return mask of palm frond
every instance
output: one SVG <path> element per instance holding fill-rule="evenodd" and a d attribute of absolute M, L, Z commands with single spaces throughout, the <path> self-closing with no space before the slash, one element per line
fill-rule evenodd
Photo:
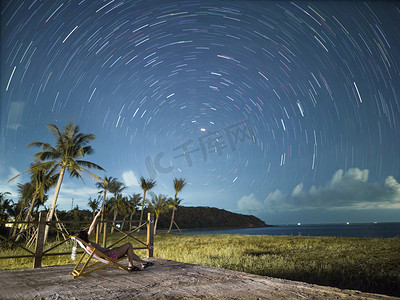
<path fill-rule="evenodd" d="M 140 178 L 141 183 L 141 187 L 142 189 L 148 191 L 146 190 L 150 190 L 156 185 L 156 181 L 152 179 L 150 179 L 146 180 L 142 175 Z"/>
<path fill-rule="evenodd" d="M 30 166 L 32 167 L 27 170 L 18 174 L 10 179 L 9 179 L 7 183 L 11 182 L 12 181 L 18 177 L 23 174 L 37 170 L 41 168 L 48 167 L 46 166 L 52 165 L 56 163 L 55 161 L 50 161 L 41 163 L 35 164 Z"/>
<path fill-rule="evenodd" d="M 102 189 L 102 190 L 105 188 L 104 181 L 104 180 L 105 179 L 101 180 L 95 184 L 98 189 Z M 98 192 L 100 193 L 104 192 L 103 191 Z"/>
<path fill-rule="evenodd" d="M 102 167 L 94 163 L 88 161 L 80 160 L 75 160 L 77 164 L 83 166 L 87 168 L 91 168 L 96 169 L 101 171 L 105 171 Z"/>
<path fill-rule="evenodd" d="M 74 142 L 79 145 L 84 146 L 88 144 L 91 141 L 96 139 L 96 136 L 93 134 L 87 134 L 79 133 L 75 138 Z"/>
<path fill-rule="evenodd" d="M 26 173 L 30 171 L 28 170 L 26 171 L 25 171 L 21 173 L 18 174 L 7 181 L 7 183 L 9 183 L 21 175 Z"/>
<path fill-rule="evenodd" d="M 174 181 L 174 188 L 176 192 L 177 193 L 183 189 L 183 188 L 186 184 L 185 179 L 182 178 L 180 179 L 175 178 Z"/>
<path fill-rule="evenodd" d="M 83 146 L 84 153 L 87 154 L 92 154 L 94 153 L 94 149 L 90 146 L 85 146 L 84 148 Z"/>
<path fill-rule="evenodd" d="M 42 147 L 43 149 L 43 151 L 55 151 L 55 152 L 57 151 L 54 147 L 47 143 L 39 142 L 32 142 L 27 144 L 27 147 L 38 147 L 38 148 Z"/>
<path fill-rule="evenodd" d="M 52 134 L 56 136 L 56 138 L 62 137 L 61 136 L 61 134 L 58 128 L 55 124 L 48 124 L 47 126 L 49 130 L 50 130 Z"/>
<path fill-rule="evenodd" d="M 96 174 L 90 171 L 83 168 L 82 167 L 82 171 L 86 172 L 87 173 L 92 177 L 94 181 L 97 181 L 96 186 L 99 182 L 100 184 L 103 180 L 103 178 Z"/>
<path fill-rule="evenodd" d="M 52 151 L 44 151 L 37 153 L 33 156 L 36 158 L 42 161 L 50 159 L 57 159 L 61 157 L 61 153 Z"/>
<path fill-rule="evenodd" d="M 82 179 L 82 177 L 79 171 L 75 169 L 68 169 L 70 177 L 73 178 L 77 178 Z"/>

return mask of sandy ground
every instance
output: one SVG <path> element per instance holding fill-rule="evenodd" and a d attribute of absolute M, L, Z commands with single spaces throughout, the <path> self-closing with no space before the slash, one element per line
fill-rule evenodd
<path fill-rule="evenodd" d="M 292 281 L 259 276 L 238 272 L 177 262 L 155 258 L 151 258 L 155 265 L 143 271 L 128 273 L 113 267 L 107 267 L 87 275 L 74 279 L 69 273 L 74 267 L 70 265 L 47 267 L 36 269 L 0 270 L 0 299 L 275 299 L 400 299 L 387 296 L 315 285 Z"/>

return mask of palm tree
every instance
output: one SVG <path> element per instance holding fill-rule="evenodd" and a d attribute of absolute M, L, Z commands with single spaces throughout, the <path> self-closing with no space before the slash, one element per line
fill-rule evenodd
<path fill-rule="evenodd" d="M 40 206 L 43 206 L 44 209 L 48 211 L 48 208 L 46 208 L 45 204 L 48 199 L 48 195 L 44 195 L 44 198 L 42 199 L 36 199 L 39 200 L 35 202 L 34 207 L 36 217 L 38 215 L 38 211 Z"/>
<path fill-rule="evenodd" d="M 92 218 L 94 218 L 96 210 L 97 210 L 100 203 L 99 199 L 93 199 L 92 201 L 91 197 L 89 197 L 88 204 L 88 205 L 92 210 Z"/>
<path fill-rule="evenodd" d="M 53 163 L 41 164 L 37 162 L 32 164 L 30 170 L 31 176 L 30 181 L 31 185 L 35 187 L 35 191 L 33 192 L 31 202 L 28 210 L 25 217 L 24 222 L 28 222 L 31 217 L 32 212 L 36 201 L 39 197 L 41 203 L 45 202 L 44 201 L 45 194 L 50 188 L 54 186 L 58 178 L 58 174 L 54 174 L 56 169 L 57 168 L 51 164 Z M 20 229 L 20 234 L 24 230 L 27 224 L 23 223 Z M 17 235 L 16 241 L 19 241 L 21 235 Z"/>
<path fill-rule="evenodd" d="M 122 196 L 121 192 L 120 194 L 119 192 L 116 196 L 111 199 L 110 200 L 110 204 L 111 208 L 110 209 L 112 213 L 113 211 L 113 224 L 115 227 L 115 221 L 118 214 L 119 213 L 123 214 L 124 216 L 127 210 L 127 198 Z M 113 233 L 114 229 L 114 227 L 111 228 L 111 233 Z"/>
<path fill-rule="evenodd" d="M 107 191 L 110 191 L 110 186 L 111 186 L 116 183 L 114 182 L 118 179 L 111 177 L 104 177 L 104 179 L 99 182 L 96 183 L 96 187 L 103 190 L 98 193 L 103 193 L 102 211 L 101 216 L 101 223 L 104 219 L 104 217 L 105 207 L 106 197 Z"/>
<path fill-rule="evenodd" d="M 119 181 L 116 179 L 110 183 L 109 188 L 110 192 L 113 193 L 114 197 L 113 197 L 116 201 L 118 198 L 118 194 L 121 198 L 122 197 L 121 192 L 126 188 L 123 183 Z M 126 202 L 126 197 L 123 197 L 123 198 L 119 204 L 118 204 L 122 209 L 125 204 L 122 203 Z M 114 227 L 115 225 L 115 218 L 116 216 L 114 214 Z M 113 227 L 111 230 L 111 234 L 114 230 L 114 229 Z M 111 210 L 112 212 L 112 207 Z M 124 210 L 125 212 L 125 209 Z M 118 215 L 118 212 L 117 213 Z"/>
<path fill-rule="evenodd" d="M 141 183 L 141 187 L 143 190 L 143 196 L 141 213 L 140 217 L 139 228 L 142 224 L 144 208 L 146 200 L 145 198 L 146 194 L 147 191 L 152 189 L 156 184 L 156 181 L 152 179 L 145 180 L 143 176 L 141 177 L 140 178 Z"/>
<path fill-rule="evenodd" d="M 104 169 L 98 165 L 89 161 L 81 160 L 84 156 L 93 153 L 92 147 L 88 144 L 95 139 L 95 135 L 79 133 L 79 127 L 70 122 L 61 133 L 55 124 L 49 124 L 48 128 L 55 136 L 57 140 L 56 147 L 54 147 L 47 143 L 39 142 L 34 142 L 27 145 L 29 147 L 42 147 L 43 151 L 35 154 L 36 159 L 42 161 L 51 160 L 43 164 L 52 162 L 51 163 L 60 168 L 60 171 L 52 203 L 48 212 L 46 220 L 51 221 L 53 217 L 57 200 L 65 173 L 67 170 L 71 177 L 81 178 L 82 170 L 92 175 L 94 178 L 99 179 L 100 177 L 84 168 L 92 168 L 104 171 Z M 46 226 L 44 238 L 45 242 L 48 236 L 49 226 Z M 39 165 L 35 167 L 40 167 L 40 163 Z"/>
<path fill-rule="evenodd" d="M 25 209 L 27 204 L 31 198 L 35 190 L 34 185 L 30 182 L 28 182 L 24 184 L 18 184 L 18 192 L 20 196 L 18 202 L 16 203 L 14 208 L 15 210 L 14 215 L 15 213 L 15 220 L 12 231 L 11 238 L 14 238 L 17 232 L 18 227 L 16 222 L 20 221 L 22 219 L 22 215 Z"/>
<path fill-rule="evenodd" d="M 180 205 L 183 199 L 177 198 L 170 198 L 167 200 L 168 208 L 168 209 L 172 209 L 172 213 L 170 226 L 168 232 L 166 233 L 168 233 L 172 232 L 172 228 L 173 224 L 176 224 L 174 220 L 175 216 L 175 213 Z"/>
<path fill-rule="evenodd" d="M 137 193 L 135 193 L 131 196 L 129 196 L 130 212 L 130 217 L 129 222 L 130 230 L 132 227 L 132 220 L 134 215 L 136 211 L 137 206 L 139 206 L 140 202 L 142 199 L 141 195 Z"/>
<path fill-rule="evenodd" d="M 149 207 L 155 214 L 156 218 L 154 226 L 154 235 L 156 235 L 156 233 L 157 225 L 160 214 L 166 210 L 167 209 L 167 205 L 166 196 L 161 194 L 160 193 L 157 197 L 154 193 L 151 193 L 152 198 L 151 201 L 147 201 L 148 205 L 149 203 Z"/>
<path fill-rule="evenodd" d="M 109 185 L 109 191 L 114 194 L 114 198 L 115 197 L 123 191 L 126 187 L 123 183 L 115 179 Z"/>
<path fill-rule="evenodd" d="M 123 230 L 125 224 L 125 220 L 129 217 L 130 213 L 130 206 L 129 202 L 128 202 L 126 197 L 124 197 L 125 199 L 125 209 L 122 213 L 121 211 L 122 217 L 123 218 L 122 221 L 121 228 L 119 229 Z"/>
<path fill-rule="evenodd" d="M 168 232 L 169 233 L 171 232 L 172 228 L 174 222 L 175 212 L 180 204 L 180 202 L 183 200 L 178 199 L 177 196 L 178 192 L 180 192 L 186 184 L 185 179 L 179 179 L 175 178 L 174 180 L 174 184 L 175 194 L 174 199 L 169 202 L 170 206 L 172 209 L 172 214 L 170 226 Z"/>
<path fill-rule="evenodd" d="M 12 202 L 12 203 L 8 209 L 8 217 L 12 220 L 16 220 L 18 215 L 20 211 L 20 206 L 21 200 L 16 201 L 18 202 Z M 10 231 L 9 235 L 12 236 L 12 231 Z M 14 225 L 15 227 L 15 224 Z"/>
<path fill-rule="evenodd" d="M 11 208 L 13 201 L 9 199 L 6 198 L 6 195 L 11 195 L 11 193 L 7 192 L 0 192 L 0 221 L 5 221 L 8 219 L 9 211 Z M 0 224 L 0 227 L 4 227 L 4 224 Z"/>

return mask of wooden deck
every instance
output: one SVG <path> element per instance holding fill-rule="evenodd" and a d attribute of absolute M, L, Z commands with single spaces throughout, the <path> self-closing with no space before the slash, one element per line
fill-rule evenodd
<path fill-rule="evenodd" d="M 128 273 L 113 267 L 108 267 L 85 276 L 75 279 L 68 273 L 73 269 L 72 265 L 57 266 L 34 269 L 0 270 L 0 299 L 286 299 L 399 299 L 381 295 L 363 293 L 356 291 L 338 289 L 273 278 L 259 276 L 238 272 L 183 263 L 155 258 L 151 258 L 155 265 L 143 271 Z"/>

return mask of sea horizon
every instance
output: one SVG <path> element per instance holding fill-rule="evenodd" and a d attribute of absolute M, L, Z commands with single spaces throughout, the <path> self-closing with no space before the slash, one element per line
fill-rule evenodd
<path fill-rule="evenodd" d="M 341 222 L 339 223 L 304 224 L 291 224 L 271 225 L 264 227 L 236 228 L 225 228 L 203 229 L 186 229 L 182 230 L 182 233 L 187 234 L 237 234 L 260 235 L 269 235 L 310 236 L 348 237 L 367 238 L 389 238 L 400 237 L 400 222 L 379 222 L 359 223 Z"/>

